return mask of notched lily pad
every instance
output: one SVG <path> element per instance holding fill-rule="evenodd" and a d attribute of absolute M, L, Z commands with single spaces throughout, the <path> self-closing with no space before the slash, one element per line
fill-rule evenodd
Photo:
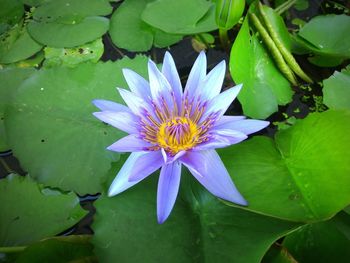
<path fill-rule="evenodd" d="M 44 193 L 42 188 L 28 176 L 23 177 L 13 174 L 5 178 L 0 180 L 0 207 L 1 211 L 0 218 L 0 247 L 5 247 L 26 245 L 35 241 L 58 234 L 77 223 L 86 213 L 80 206 L 78 197 L 74 193 L 64 194 L 57 192 L 53 195 L 48 192 Z"/>

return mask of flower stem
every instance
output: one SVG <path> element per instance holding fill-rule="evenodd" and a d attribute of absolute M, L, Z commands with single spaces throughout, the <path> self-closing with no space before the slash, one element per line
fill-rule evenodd
<path fill-rule="evenodd" d="M 226 29 L 219 28 L 219 35 L 220 41 L 223 47 L 226 51 L 229 51 L 229 44 L 230 42 L 228 38 L 228 34 Z"/>
<path fill-rule="evenodd" d="M 280 15 L 286 11 L 287 10 L 294 5 L 297 0 L 289 0 L 287 1 L 275 8 L 275 12 L 279 14 Z"/>

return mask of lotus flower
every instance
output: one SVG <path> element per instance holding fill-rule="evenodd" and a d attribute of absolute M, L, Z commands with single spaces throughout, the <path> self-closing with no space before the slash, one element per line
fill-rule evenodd
<path fill-rule="evenodd" d="M 157 170 L 161 168 L 158 184 L 157 199 L 157 213 L 158 223 L 162 223 L 168 218 L 174 205 L 179 189 L 182 165 L 188 168 L 194 177 L 212 194 L 222 199 L 241 205 L 248 205 L 245 200 L 234 185 L 229 174 L 215 149 L 238 143 L 246 139 L 248 135 L 266 127 L 269 123 L 265 121 L 247 119 L 243 116 L 223 116 L 225 112 L 241 90 L 242 85 L 235 86 L 220 93 L 226 70 L 225 60 L 220 63 L 206 75 L 206 57 L 204 52 L 200 53 L 189 75 L 184 91 L 172 56 L 167 52 L 164 58 L 162 70 L 160 72 L 155 63 L 150 60 L 148 64 L 149 82 L 130 69 L 124 69 L 123 73 L 130 90 L 118 88 L 120 94 L 127 106 L 105 100 L 94 100 L 93 103 L 102 111 L 93 113 L 99 119 L 129 134 L 111 145 L 107 149 L 113 151 L 131 153 L 109 188 L 108 195 L 113 196 L 122 192 L 136 184 Z"/>

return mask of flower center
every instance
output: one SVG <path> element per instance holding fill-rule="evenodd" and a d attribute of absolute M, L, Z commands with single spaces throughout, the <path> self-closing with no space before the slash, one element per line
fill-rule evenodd
<path fill-rule="evenodd" d="M 199 142 L 200 136 L 200 131 L 195 123 L 191 119 L 184 117 L 175 117 L 162 123 L 159 128 L 157 135 L 157 142 L 160 147 L 165 149 L 168 153 L 175 154 L 179 152 L 179 151 L 191 149 L 193 147 Z"/>
<path fill-rule="evenodd" d="M 169 107 L 163 97 L 158 103 L 154 101 L 152 103 L 154 114 L 152 114 L 145 109 L 145 113 L 140 122 L 140 137 L 144 140 L 152 144 L 153 145 L 144 150 L 155 151 L 163 149 L 172 156 L 176 155 L 179 152 L 189 150 L 197 145 L 209 140 L 211 135 L 208 132 L 216 120 L 216 113 L 210 113 L 203 121 L 202 118 L 206 105 L 200 101 L 188 100 L 185 96 L 179 109 L 176 104 L 174 97 L 173 100 L 173 108 Z"/>

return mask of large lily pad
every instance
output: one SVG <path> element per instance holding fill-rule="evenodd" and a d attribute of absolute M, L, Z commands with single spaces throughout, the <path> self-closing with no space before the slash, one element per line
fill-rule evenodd
<path fill-rule="evenodd" d="M 293 93 L 288 81 L 280 72 L 256 35 L 252 35 L 249 30 L 249 22 L 246 18 L 232 47 L 230 57 L 230 71 L 234 81 L 237 83 L 243 83 L 243 88 L 238 97 L 238 99 L 242 105 L 244 114 L 250 117 L 263 119 L 278 111 L 278 105 L 284 105 L 291 101 Z"/>
<path fill-rule="evenodd" d="M 101 191 L 101 184 L 104 180 L 105 174 L 109 170 L 111 161 L 118 159 L 118 154 L 105 150 L 106 147 L 125 134 L 120 131 L 104 124 L 93 117 L 92 112 L 99 111 L 90 103 L 94 99 L 108 99 L 123 103 L 115 88 L 116 86 L 123 87 L 127 86 L 122 76 L 121 69 L 127 67 L 135 70 L 145 75 L 146 71 L 147 57 L 139 56 L 132 60 L 126 58 L 115 63 L 81 64 L 75 68 L 60 68 L 42 69 L 25 82 L 20 88 L 8 110 L 5 121 L 9 141 L 15 154 L 19 159 L 23 168 L 34 175 L 37 180 L 47 185 L 67 190 L 73 190 L 80 194 L 95 193 Z"/>
<path fill-rule="evenodd" d="M 26 245 L 32 242 L 51 236 L 56 235 L 77 223 L 86 213 L 79 205 L 79 200 L 74 193 L 64 194 L 57 191 L 42 188 L 28 176 L 22 177 L 14 174 L 0 180 L 0 207 L 1 211 L 0 218 L 0 247 L 4 247 Z"/>
<path fill-rule="evenodd" d="M 80 0 L 55 0 L 44 3 L 34 10 L 33 18 L 37 21 L 44 22 L 53 22 L 60 18 L 69 17 L 78 19 L 87 17 L 92 16 L 102 16 L 110 14 L 112 12 L 112 8 L 108 1 L 94 0 L 84 0 L 83 4 Z"/>
<path fill-rule="evenodd" d="M 113 14 L 111 20 L 111 24 L 109 32 L 113 42 L 115 44 L 119 47 L 132 51 L 147 51 L 152 47 L 153 43 L 157 46 L 164 47 L 178 42 L 183 37 L 180 35 L 168 34 L 158 29 L 152 27 L 143 21 L 141 19 L 141 15 L 147 4 L 152 0 L 128 0 L 121 4 Z"/>
<path fill-rule="evenodd" d="M 95 247 L 96 254 L 101 262 L 189 262 L 259 262 L 268 248 L 274 241 L 297 227 L 299 225 L 288 222 L 260 215 L 224 205 L 208 192 L 188 174 L 183 174 L 181 188 L 182 193 L 178 198 L 173 211 L 168 220 L 162 225 L 157 224 L 156 215 L 156 198 L 157 176 L 153 175 L 148 179 L 119 195 L 111 198 L 104 195 L 95 203 L 97 211 L 93 226 L 95 234 L 92 241 Z"/>
<path fill-rule="evenodd" d="M 332 76 L 323 81 L 324 88 L 323 86 L 324 104 L 333 109 L 346 109 L 350 110 L 350 66 L 340 72 L 335 72 Z"/>
<path fill-rule="evenodd" d="M 345 207 L 350 203 L 350 156 L 348 152 L 350 144 L 348 133 L 350 129 L 350 111 L 329 111 L 322 113 L 315 113 L 302 120 L 298 121 L 293 127 L 276 133 L 275 142 L 268 137 L 257 136 L 252 139 L 237 145 L 218 151 L 238 188 L 249 203 L 248 209 L 256 212 L 294 221 L 302 221 L 313 222 L 328 219 Z"/>
<path fill-rule="evenodd" d="M 6 131 L 4 125 L 5 113 L 5 109 L 9 102 L 12 95 L 17 89 L 22 82 L 32 74 L 34 73 L 34 68 L 22 69 L 14 69 L 4 69 L 0 70 L 0 152 L 3 151 L 9 150 L 10 148 L 7 143 L 7 138 Z"/>

